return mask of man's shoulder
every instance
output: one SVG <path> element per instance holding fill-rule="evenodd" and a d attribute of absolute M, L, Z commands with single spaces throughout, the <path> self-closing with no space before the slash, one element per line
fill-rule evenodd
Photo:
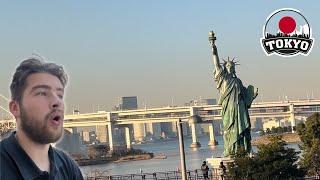
<path fill-rule="evenodd" d="M 6 148 L 7 144 L 7 138 L 0 141 L 0 155 L 1 161 L 0 159 L 1 163 L 5 157 L 6 158 L 8 155 Z M 2 167 L 1 165 L 2 163 L 0 165 Z"/>
<path fill-rule="evenodd" d="M 18 167 L 18 166 L 15 161 L 14 158 L 11 153 L 12 153 L 12 148 L 9 147 L 11 142 L 10 141 L 8 137 L 0 141 L 0 179 L 5 179 L 9 177 L 15 179 L 22 179 L 22 176 Z M 18 154 L 15 155 L 18 156 Z"/>
<path fill-rule="evenodd" d="M 6 146 L 5 148 L 6 144 L 6 139 L 4 139 L 0 141 L 0 155 L 2 159 L 5 155 L 7 155 L 6 150 Z"/>
<path fill-rule="evenodd" d="M 4 139 L 0 141 L 0 149 L 2 153 L 2 150 L 4 150 L 5 139 Z"/>
<path fill-rule="evenodd" d="M 52 150 L 55 154 L 64 158 L 70 158 L 68 154 L 67 156 L 67 152 L 66 154 L 63 150 L 53 147 L 52 146 Z"/>
<path fill-rule="evenodd" d="M 8 140 L 10 137 L 11 136 L 7 136 L 3 138 L 0 140 L 0 143 L 1 145 L 8 141 Z"/>
<path fill-rule="evenodd" d="M 61 163 L 67 163 L 69 165 L 73 165 L 77 166 L 73 159 L 66 153 L 64 151 L 57 148 L 52 147 L 53 154 L 54 154 L 56 162 L 57 161 L 64 161 Z"/>
<path fill-rule="evenodd" d="M 59 167 L 63 166 L 62 167 L 63 170 L 69 172 L 69 174 L 71 179 L 83 179 L 82 174 L 78 165 L 77 164 L 68 154 L 61 150 L 56 148 L 52 147 L 52 150 L 55 161 L 55 164 Z M 70 173 L 71 171 L 72 173 L 71 175 Z"/>
<path fill-rule="evenodd" d="M 12 150 L 12 144 L 14 143 L 12 138 L 11 136 L 13 135 L 9 136 L 8 136 L 0 141 L 0 151 L 1 155 L 4 155 L 7 151 L 11 151 L 9 149 L 11 148 Z"/>

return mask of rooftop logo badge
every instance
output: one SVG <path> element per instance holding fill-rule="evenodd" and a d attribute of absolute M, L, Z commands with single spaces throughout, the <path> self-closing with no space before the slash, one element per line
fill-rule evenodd
<path fill-rule="evenodd" d="M 295 56 L 301 54 L 306 56 L 310 53 L 313 46 L 314 39 L 312 37 L 311 28 L 308 22 L 301 12 L 295 9 L 287 8 L 277 10 L 269 15 L 263 28 L 263 38 L 261 38 L 261 45 L 265 51 L 266 55 L 270 56 L 274 54 L 284 57 L 290 57 Z"/>

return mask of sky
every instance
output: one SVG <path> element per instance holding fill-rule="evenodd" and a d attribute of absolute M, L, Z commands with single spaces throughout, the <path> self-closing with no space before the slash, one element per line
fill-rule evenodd
<path fill-rule="evenodd" d="M 82 0 L 58 1 L 41 1 L 37 0 L 19 1 L 0 1 L 0 94 L 10 98 L 9 87 L 15 69 L 20 62 L 36 53 L 47 61 L 54 62 L 63 66 L 67 71 L 69 78 L 65 99 L 68 114 L 75 107 L 79 107 L 81 112 L 91 112 L 99 110 L 110 110 L 119 103 L 119 98 L 123 96 L 138 96 L 138 107 L 161 107 L 171 105 L 176 105 L 180 106 L 193 99 L 208 98 L 218 98 L 219 94 L 213 79 L 213 66 L 210 47 L 208 41 L 208 32 L 212 30 L 216 33 L 216 44 L 218 48 L 220 59 L 228 57 L 234 57 L 241 63 L 236 68 L 237 75 L 242 81 L 245 86 L 252 85 L 259 88 L 259 95 L 255 101 L 274 101 L 285 98 L 291 99 L 301 99 L 309 97 L 320 98 L 320 85 L 319 81 L 320 53 L 319 46 L 320 24 L 319 1 L 294 1 L 290 0 L 276 1 L 223 1 L 203 0 L 199 1 L 191 0 L 138 0 L 134 1 L 116 0 L 103 0 L 88 1 Z M 310 23 L 315 41 L 312 52 L 307 56 L 298 56 L 290 58 L 285 58 L 277 56 L 266 56 L 261 47 L 260 42 L 263 27 L 269 14 L 280 8 L 292 8 L 300 10 Z M 5 106 L 6 102 L 0 98 L 0 105 Z"/>

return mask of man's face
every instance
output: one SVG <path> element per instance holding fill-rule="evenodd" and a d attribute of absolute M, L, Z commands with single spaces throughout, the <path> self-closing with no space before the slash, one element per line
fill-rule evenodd
<path fill-rule="evenodd" d="M 51 74 L 45 73 L 36 73 L 30 75 L 26 80 L 26 87 L 23 93 L 21 101 L 19 105 L 20 107 L 20 123 L 21 129 L 29 138 L 35 142 L 42 144 L 46 144 L 56 142 L 61 137 L 63 130 L 64 108 L 64 103 L 63 99 L 64 93 L 64 88 L 59 79 Z"/>

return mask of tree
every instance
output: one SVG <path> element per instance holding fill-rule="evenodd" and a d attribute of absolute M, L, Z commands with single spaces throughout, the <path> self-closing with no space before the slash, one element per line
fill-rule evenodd
<path fill-rule="evenodd" d="M 235 179 L 288 179 L 296 177 L 303 177 L 304 175 L 303 171 L 299 170 L 296 163 L 298 156 L 299 152 L 297 152 L 292 148 L 288 148 L 286 143 L 282 140 L 282 136 L 277 135 L 273 135 L 268 137 L 270 143 L 264 145 L 259 145 L 257 155 L 256 153 L 254 157 L 250 157 L 245 154 L 243 150 L 239 149 L 239 150 L 234 158 L 234 165 L 228 167 L 230 168 L 229 175 Z"/>
<path fill-rule="evenodd" d="M 277 131 L 275 127 L 272 127 L 271 130 L 272 135 L 273 134 L 277 133 Z"/>
<path fill-rule="evenodd" d="M 320 115 L 319 113 L 315 113 L 308 117 L 305 124 L 298 124 L 297 129 L 298 135 L 299 135 L 302 142 L 301 148 L 303 153 L 302 154 L 299 164 L 307 173 L 309 175 L 316 175 L 320 176 Z"/>
<path fill-rule="evenodd" d="M 255 172 L 255 159 L 251 157 L 248 156 L 247 153 L 244 148 L 239 148 L 234 158 L 234 163 L 232 164 L 228 164 L 229 174 L 229 176 L 233 178 L 234 179 L 239 179 L 243 180 L 252 179 L 253 175 Z"/>
<path fill-rule="evenodd" d="M 282 127 L 277 127 L 276 130 L 277 135 L 278 134 L 282 134 L 284 132 L 284 128 Z"/>
<path fill-rule="evenodd" d="M 299 152 L 297 152 L 292 148 L 287 147 L 286 142 L 282 140 L 282 136 L 278 135 L 273 135 L 268 138 L 271 143 L 263 144 L 258 146 L 258 152 L 255 159 L 256 163 L 256 173 L 254 173 L 254 179 L 258 179 L 262 177 L 266 177 L 274 179 L 289 179 L 295 177 L 304 176 L 303 172 L 298 169 L 296 162 L 298 160 L 298 156 Z"/>

